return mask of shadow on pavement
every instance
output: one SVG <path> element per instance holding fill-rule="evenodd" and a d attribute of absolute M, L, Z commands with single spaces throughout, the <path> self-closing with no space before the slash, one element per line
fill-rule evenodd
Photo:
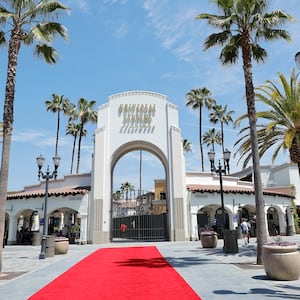
<path fill-rule="evenodd" d="M 263 288 L 252 288 L 254 289 L 250 289 L 247 293 L 245 292 L 236 292 L 232 290 L 218 290 L 214 291 L 215 294 L 224 295 L 232 294 L 233 295 L 246 295 L 250 294 L 257 295 L 261 295 L 268 296 L 273 298 L 290 299 L 299 299 L 299 295 L 295 295 L 288 293 L 283 292 L 276 290 L 269 289 Z"/>

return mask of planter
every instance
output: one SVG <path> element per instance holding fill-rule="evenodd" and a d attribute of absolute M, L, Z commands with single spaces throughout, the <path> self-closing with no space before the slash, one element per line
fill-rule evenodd
<path fill-rule="evenodd" d="M 205 231 L 200 233 L 200 240 L 203 248 L 215 248 L 217 247 L 218 237 L 216 232 L 205 232 Z"/>
<path fill-rule="evenodd" d="M 263 245 L 263 260 L 264 268 L 268 278 L 275 280 L 297 280 L 300 275 L 300 254 L 297 250 L 297 245 Z"/>
<path fill-rule="evenodd" d="M 59 237 L 55 238 L 55 254 L 66 254 L 68 252 L 69 244 L 69 239 L 64 237 Z"/>

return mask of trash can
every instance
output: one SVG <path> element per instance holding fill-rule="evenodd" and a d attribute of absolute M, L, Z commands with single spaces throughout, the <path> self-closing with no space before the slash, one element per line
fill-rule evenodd
<path fill-rule="evenodd" d="M 288 226 L 287 227 L 287 236 L 292 236 L 293 234 L 293 227 L 294 226 L 290 225 Z"/>
<path fill-rule="evenodd" d="M 50 235 L 46 237 L 46 249 L 45 251 L 46 257 L 54 257 L 55 253 L 55 236 Z"/>
<path fill-rule="evenodd" d="M 226 253 L 237 253 L 239 252 L 238 245 L 238 240 L 237 242 L 238 235 L 238 231 L 236 230 L 225 230 L 223 231 L 224 237 L 224 247 L 223 251 Z"/>
<path fill-rule="evenodd" d="M 33 232 L 32 241 L 32 246 L 40 246 L 41 244 L 41 236 L 40 232 Z"/>
<path fill-rule="evenodd" d="M 242 230 L 240 226 L 238 226 L 237 228 L 236 226 L 237 235 L 237 239 L 243 239 L 243 237 Z"/>

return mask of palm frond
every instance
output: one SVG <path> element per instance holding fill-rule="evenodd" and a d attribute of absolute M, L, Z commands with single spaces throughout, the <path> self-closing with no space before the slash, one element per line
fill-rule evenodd
<path fill-rule="evenodd" d="M 37 45 L 36 45 L 34 53 L 36 55 L 39 57 L 43 57 L 47 63 L 54 64 L 56 63 L 57 54 L 56 50 L 52 47 L 46 44 L 39 44 Z"/>

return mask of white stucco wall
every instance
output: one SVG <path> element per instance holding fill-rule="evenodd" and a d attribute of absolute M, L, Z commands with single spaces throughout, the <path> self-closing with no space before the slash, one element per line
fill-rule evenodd
<path fill-rule="evenodd" d="M 186 185 L 196 184 L 205 187 L 215 188 L 217 192 L 188 192 L 187 199 L 188 199 L 190 215 L 189 216 L 189 227 L 191 231 L 191 239 L 197 239 L 197 213 L 204 207 L 210 207 L 210 211 L 212 218 L 214 215 L 216 210 L 221 207 L 221 197 L 218 191 L 220 186 L 218 175 L 211 175 L 210 173 L 186 172 Z M 224 192 L 224 207 L 229 216 L 229 229 L 235 229 L 238 225 L 238 211 L 244 207 L 254 212 L 255 210 L 255 198 L 254 194 L 242 193 L 228 193 Z M 271 195 L 264 195 L 266 219 L 266 226 L 267 224 L 267 212 L 270 207 L 276 208 L 279 218 L 280 233 L 283 235 L 286 234 L 287 225 L 286 220 L 286 209 L 292 207 L 292 203 L 291 198 L 278 195 L 275 196 Z M 235 177 L 227 176 L 223 176 L 223 187 L 227 188 L 230 187 L 238 187 L 242 190 L 251 188 L 254 185 L 250 182 L 244 182 Z M 288 209 L 288 216 L 290 219 L 291 224 L 293 224 L 292 219 L 292 215 Z M 294 226 L 292 231 L 295 231 Z M 268 233 L 268 228 L 266 228 L 266 229 Z"/>
<path fill-rule="evenodd" d="M 89 239 L 88 235 L 89 223 L 88 225 L 89 217 L 89 205 L 91 201 L 91 193 L 89 192 L 84 194 L 53 196 L 48 196 L 47 207 L 47 214 L 48 216 L 56 210 L 68 208 L 77 212 L 81 216 L 80 239 L 80 243 L 86 243 Z M 8 199 L 6 205 L 6 213 L 9 217 L 8 240 L 9 243 L 14 243 L 16 240 L 17 226 L 18 218 L 23 211 L 37 211 L 41 221 L 44 217 L 45 195 L 37 197 L 25 198 L 21 197 L 16 199 Z M 73 187 L 83 186 L 90 186 L 91 182 L 91 174 L 87 173 L 87 174 L 74 175 L 66 176 L 58 180 L 49 180 L 49 191 L 55 189 L 63 188 L 66 189 Z M 29 194 L 34 192 L 45 193 L 45 181 L 40 182 L 42 183 L 25 187 L 23 191 L 20 191 L 21 195 L 25 193 Z M 43 226 L 39 226 L 40 233 L 43 233 Z"/>
<path fill-rule="evenodd" d="M 184 165 L 183 161 L 181 135 L 178 122 L 178 107 L 168 101 L 167 96 L 157 93 L 145 91 L 129 91 L 109 96 L 109 102 L 99 107 L 97 128 L 95 136 L 94 162 L 93 169 L 93 182 L 92 186 L 94 198 L 93 209 L 95 213 L 93 223 L 94 228 L 93 235 L 93 240 L 97 243 L 104 243 L 109 241 L 111 228 L 111 201 L 112 175 L 113 169 L 118 160 L 128 152 L 136 150 L 143 150 L 148 151 L 158 157 L 164 166 L 166 173 L 168 203 L 169 213 L 170 237 L 179 240 L 185 239 L 187 234 L 186 227 L 186 218 L 183 211 L 187 209 L 184 196 L 184 188 L 178 189 L 177 186 L 183 186 L 184 178 Z M 182 219 L 176 218 L 178 210 L 182 210 Z M 176 223 L 177 219 L 180 223 Z"/>

